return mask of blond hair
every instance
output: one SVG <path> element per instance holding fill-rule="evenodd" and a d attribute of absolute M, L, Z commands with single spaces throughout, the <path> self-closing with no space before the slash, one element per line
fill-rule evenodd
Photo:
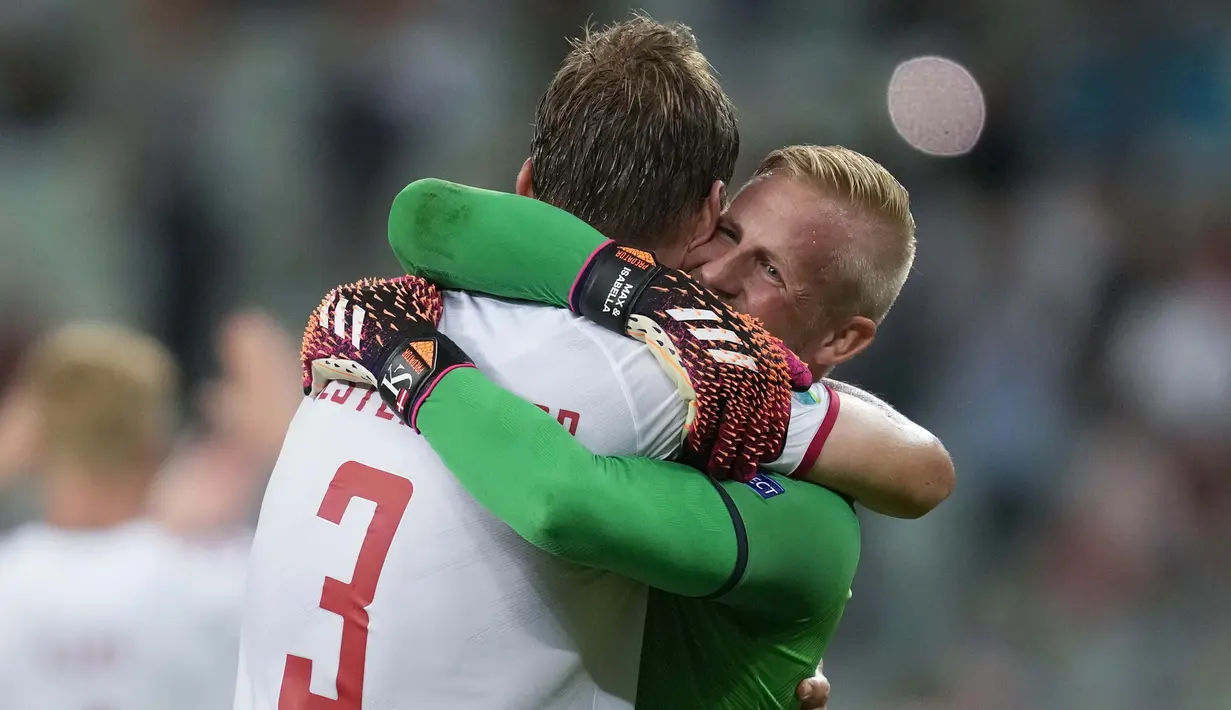
<path fill-rule="evenodd" d="M 531 151 L 531 178 L 535 196 L 584 220 L 610 238 L 648 249 L 660 248 L 683 220 L 700 210 L 715 181 L 730 183 L 738 154 L 739 136 L 733 107 L 687 25 L 659 23 L 639 14 L 577 39 L 537 105 Z"/>
<path fill-rule="evenodd" d="M 40 434 L 44 452 L 55 458 L 107 470 L 148 465 L 146 459 L 165 438 L 173 415 L 176 369 L 171 354 L 155 339 L 130 329 L 98 324 L 76 324 L 57 329 L 34 346 L 25 359 L 23 378 L 38 411 Z"/>
<path fill-rule="evenodd" d="M 884 319 L 904 285 L 913 262 L 916 248 L 914 219 L 910 210 L 909 193 L 883 166 L 861 153 L 839 146 L 795 145 L 772 151 L 755 170 L 754 178 L 773 172 L 813 181 L 862 210 L 888 228 L 874 238 L 855 239 L 837 250 L 824 275 L 827 285 L 834 290 L 827 302 L 827 308 L 836 307 L 846 315 L 861 315 L 879 323 Z"/>

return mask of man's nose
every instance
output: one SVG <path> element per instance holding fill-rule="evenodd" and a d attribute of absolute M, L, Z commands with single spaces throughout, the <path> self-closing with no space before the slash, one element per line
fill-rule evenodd
<path fill-rule="evenodd" d="M 739 294 L 739 286 L 740 282 L 735 260 L 730 258 L 719 258 L 708 262 L 694 270 L 693 274 L 701 283 L 709 288 L 724 301 L 732 302 Z"/>

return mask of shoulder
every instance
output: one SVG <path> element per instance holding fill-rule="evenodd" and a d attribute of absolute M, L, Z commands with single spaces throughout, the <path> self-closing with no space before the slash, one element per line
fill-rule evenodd
<path fill-rule="evenodd" d="M 441 330 L 456 342 L 492 380 L 522 396 L 533 398 L 538 391 L 558 393 L 565 389 L 569 403 L 538 402 L 542 405 L 577 410 L 584 403 L 589 420 L 604 431 L 632 431 L 628 442 L 607 453 L 635 454 L 664 459 L 679 451 L 688 407 L 679 397 L 675 386 L 644 343 L 609 331 L 560 308 L 448 290 Z M 592 449 L 598 443 L 613 444 L 610 434 L 602 436 L 602 442 L 588 441 Z"/>
<path fill-rule="evenodd" d="M 483 317 L 499 316 L 503 318 L 524 318 L 548 320 L 558 316 L 570 316 L 569 311 L 548 305 L 499 297 L 459 290 L 446 290 L 441 293 L 444 301 L 444 310 L 442 316 L 442 328 L 447 320 L 465 320 Z"/>
<path fill-rule="evenodd" d="M 495 364 L 518 361 L 533 353 L 550 352 L 556 354 L 552 360 L 543 362 L 543 366 L 559 368 L 561 357 L 600 358 L 606 353 L 627 347 L 623 341 L 633 342 L 598 327 L 562 308 L 459 291 L 446 291 L 444 312 L 439 328 L 474 358 Z"/>
<path fill-rule="evenodd" d="M 440 328 L 454 340 L 471 340 L 477 343 L 499 342 L 506 349 L 516 350 L 527 347 L 576 348 L 578 343 L 592 346 L 618 360 L 635 359 L 640 349 L 638 342 L 606 330 L 563 308 L 460 291 L 444 291 L 445 307 Z"/>
<path fill-rule="evenodd" d="M 573 326 L 602 353 L 627 404 L 638 441 L 637 454 L 662 460 L 679 454 L 689 416 L 689 403 L 682 398 L 676 385 L 650 349 L 643 342 L 605 330 L 587 321 L 581 320 Z"/>

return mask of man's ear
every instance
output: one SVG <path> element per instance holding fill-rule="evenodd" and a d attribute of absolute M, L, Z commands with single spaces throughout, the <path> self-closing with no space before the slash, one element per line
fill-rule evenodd
<path fill-rule="evenodd" d="M 530 158 L 527 158 L 520 169 L 516 179 L 515 188 L 515 193 L 522 196 L 526 197 L 535 198 L 534 194 L 532 174 L 532 162 Z"/>
<path fill-rule="evenodd" d="M 716 228 L 717 222 L 723 211 L 726 199 L 726 186 L 722 181 L 716 180 L 712 185 L 699 213 L 697 221 L 692 232 L 689 236 L 687 251 L 704 243 L 711 238 Z"/>
<path fill-rule="evenodd" d="M 842 323 L 834 330 L 812 351 L 810 364 L 815 371 L 827 372 L 836 366 L 850 360 L 864 351 L 874 341 L 878 325 L 872 320 L 862 316 L 853 316 Z"/>

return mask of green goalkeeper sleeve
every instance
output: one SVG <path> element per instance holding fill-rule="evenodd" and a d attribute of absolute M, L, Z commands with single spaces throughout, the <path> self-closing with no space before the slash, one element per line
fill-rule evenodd
<path fill-rule="evenodd" d="M 790 623 L 831 613 L 843 604 L 859 557 L 859 531 L 852 509 L 839 496 L 821 487 L 768 475 L 751 483 L 717 482 L 684 465 L 641 458 L 595 456 L 543 411 L 491 382 L 478 370 L 462 369 L 445 376 L 423 404 L 417 419 L 422 433 L 455 476 L 480 503 L 532 544 L 571 562 L 616 572 L 669 592 L 692 597 L 708 597 Z"/>
<path fill-rule="evenodd" d="M 585 222 L 564 211 L 534 199 L 465 186 L 436 179 L 423 179 L 406 186 L 394 200 L 387 229 L 391 247 L 407 273 L 423 277 L 443 288 L 461 289 L 567 307 L 570 288 L 587 259 L 607 239 Z"/>

